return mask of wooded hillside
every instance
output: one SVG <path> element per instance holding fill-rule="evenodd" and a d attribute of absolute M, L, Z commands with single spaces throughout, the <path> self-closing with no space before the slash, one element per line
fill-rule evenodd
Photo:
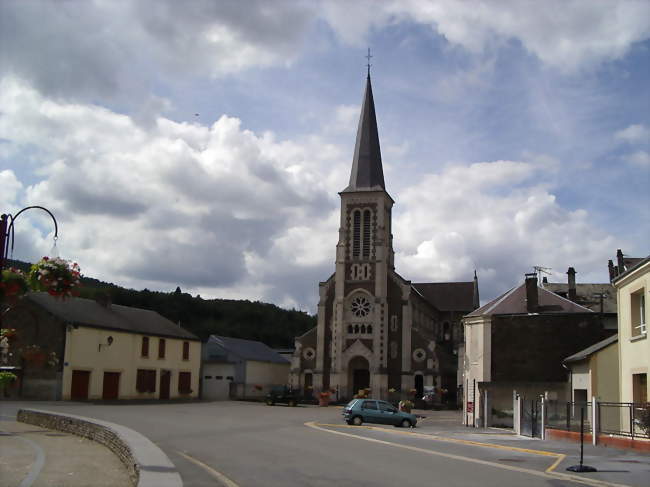
<path fill-rule="evenodd" d="M 316 325 L 316 317 L 301 311 L 284 309 L 272 304 L 255 301 L 244 300 L 204 299 L 182 292 L 180 288 L 168 293 L 155 291 L 126 289 L 116 285 L 88 277 L 82 277 L 82 286 L 80 290 L 80 297 L 93 299 L 99 293 L 108 294 L 114 304 L 136 307 L 154 310 L 176 323 L 180 322 L 184 328 L 194 333 L 204 340 L 211 334 L 262 341 L 269 346 L 277 348 L 294 348 L 294 337 L 299 336 Z M 9 265 L 28 272 L 30 264 L 19 261 L 10 261 Z"/>

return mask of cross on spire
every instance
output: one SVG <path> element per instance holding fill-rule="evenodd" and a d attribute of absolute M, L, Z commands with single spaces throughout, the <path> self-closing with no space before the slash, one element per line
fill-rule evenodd
<path fill-rule="evenodd" d="M 373 56 L 370 53 L 370 48 L 368 48 L 366 57 L 368 62 L 367 64 L 368 76 L 370 75 L 370 68 L 372 65 L 370 64 L 370 60 Z"/>

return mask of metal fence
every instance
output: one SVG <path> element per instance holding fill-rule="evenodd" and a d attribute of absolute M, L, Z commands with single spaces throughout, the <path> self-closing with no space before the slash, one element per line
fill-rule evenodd
<path fill-rule="evenodd" d="M 608 434 L 631 437 L 650 438 L 650 431 L 644 429 L 643 425 L 647 423 L 650 412 L 650 404 L 632 403 L 596 402 L 596 421 L 598 434 Z M 546 427 L 568 431 L 580 431 L 580 425 L 581 409 L 584 409 L 584 433 L 592 433 L 592 402 L 570 402 L 546 401 Z"/>
<path fill-rule="evenodd" d="M 650 414 L 650 403 L 645 404 L 639 403 L 623 403 L 601 402 L 598 405 L 597 412 L 599 428 L 599 433 L 620 435 L 622 436 L 650 438 L 650 430 L 644 430 L 643 425 L 648 422 Z"/>

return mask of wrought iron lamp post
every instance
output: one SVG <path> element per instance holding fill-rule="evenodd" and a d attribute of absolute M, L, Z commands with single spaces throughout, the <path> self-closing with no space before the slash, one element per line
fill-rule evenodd
<path fill-rule="evenodd" d="M 0 217 L 0 272 L 4 269 L 10 247 L 13 253 L 14 241 L 14 222 L 18 216 L 27 210 L 34 209 L 39 209 L 45 211 L 52 219 L 54 224 L 55 232 L 54 236 L 55 242 L 58 237 L 58 225 L 56 220 L 51 211 L 44 207 L 35 205 L 36 206 L 29 206 L 22 209 L 14 215 L 8 214 L 2 214 Z"/>

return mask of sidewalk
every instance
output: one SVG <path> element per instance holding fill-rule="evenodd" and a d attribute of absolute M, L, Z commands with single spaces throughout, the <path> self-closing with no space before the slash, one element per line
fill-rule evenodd
<path fill-rule="evenodd" d="M 561 440 L 545 440 L 515 435 L 512 430 L 496 428 L 476 428 L 462 426 L 460 412 L 453 411 L 412 410 L 419 418 L 417 432 L 467 442 L 472 442 L 556 453 L 567 456 L 553 470 L 559 473 L 566 473 L 566 467 L 580 463 L 580 444 Z M 649 486 L 650 470 L 650 455 L 644 452 L 603 446 L 594 446 L 589 443 L 584 443 L 584 464 L 595 467 L 599 472 L 575 474 L 586 478 L 626 485 L 645 487 Z"/>
<path fill-rule="evenodd" d="M 1 419 L 0 424 L 0 459 L 1 485 L 27 487 L 63 486 L 68 487 L 87 487 L 91 485 L 99 487 L 130 487 L 131 483 L 126 470 L 118 458 L 107 448 L 93 441 L 70 434 L 41 428 L 42 427 Z"/>

